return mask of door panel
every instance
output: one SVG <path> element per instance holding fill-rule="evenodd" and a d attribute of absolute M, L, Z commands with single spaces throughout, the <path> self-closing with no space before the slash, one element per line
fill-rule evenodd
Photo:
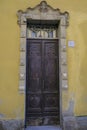
<path fill-rule="evenodd" d="M 30 44 L 29 42 L 27 49 L 28 47 L 27 51 L 28 57 L 28 62 L 27 60 L 28 68 L 30 68 L 26 71 L 28 71 L 27 75 L 28 73 L 28 77 L 27 78 L 29 79 L 26 81 L 30 83 L 28 83 L 30 87 L 28 87 L 29 91 L 35 92 L 33 91 L 37 92 L 35 91 L 41 91 L 41 81 L 42 75 L 41 60 L 41 41 L 30 41 Z"/>
<path fill-rule="evenodd" d="M 57 108 L 58 104 L 58 99 L 57 94 L 52 94 L 54 93 L 48 94 L 49 93 L 45 94 L 44 99 L 45 103 L 45 107 L 44 110 L 48 110 L 53 111 L 54 110 L 58 110 L 58 106 Z"/>
<path fill-rule="evenodd" d="M 57 91 L 58 90 L 57 81 L 57 73 L 56 75 L 57 71 L 57 67 L 56 63 L 57 65 L 57 60 L 55 59 L 50 59 L 49 57 L 49 60 L 46 56 L 45 61 L 45 70 L 44 79 L 45 77 L 44 90 L 47 91 L 52 91 L 50 92 Z"/>
<path fill-rule="evenodd" d="M 27 85 L 26 92 L 26 115 L 27 123 L 30 124 L 29 122 L 31 122 L 30 118 L 34 117 L 38 117 L 42 115 L 42 110 L 41 103 L 42 97 L 41 90 L 42 74 L 42 67 L 41 56 L 42 58 L 41 49 L 41 42 L 39 39 L 38 41 L 34 40 L 30 40 L 28 41 L 27 42 L 27 67 L 26 74 L 27 72 L 26 81 L 26 87 Z"/>
<path fill-rule="evenodd" d="M 58 63 L 57 65 L 58 59 L 58 53 L 57 55 L 58 50 L 58 46 L 57 41 L 55 42 L 56 41 L 51 42 L 53 41 L 45 41 L 44 50 L 44 54 L 45 52 L 44 57 L 45 67 L 44 65 L 45 69 L 44 67 L 45 71 L 44 77 L 45 79 L 45 86 L 44 87 L 46 88 L 43 88 L 47 91 L 48 90 L 49 91 L 53 91 L 51 92 L 58 90 L 58 86 L 57 83 L 58 79 L 57 75 L 58 77 L 57 73 L 58 69 Z"/>
<path fill-rule="evenodd" d="M 27 50 L 26 65 L 27 63 L 26 71 L 27 75 L 26 76 L 26 125 L 55 125 L 59 123 L 59 85 L 58 70 L 59 66 L 58 68 L 58 40 L 42 40 L 28 39 L 27 42 Z"/>
<path fill-rule="evenodd" d="M 43 94 L 44 102 L 43 100 L 44 104 L 44 108 L 43 111 L 45 117 L 46 115 L 45 119 L 47 124 L 51 125 L 56 124 L 58 124 L 59 109 L 58 88 L 58 41 L 56 40 L 45 40 L 44 43 L 44 85 Z M 48 118 L 48 123 L 47 121 Z M 47 116 L 47 120 L 46 118 Z"/>

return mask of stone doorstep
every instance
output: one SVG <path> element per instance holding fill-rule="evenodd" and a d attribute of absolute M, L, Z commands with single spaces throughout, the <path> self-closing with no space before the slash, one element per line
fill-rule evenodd
<path fill-rule="evenodd" d="M 87 130 L 87 116 L 79 117 L 74 117 L 70 116 L 72 117 L 64 117 L 63 120 L 63 125 L 66 127 L 63 129 L 59 128 L 61 127 L 53 126 L 37 126 L 33 127 L 35 126 L 30 126 L 26 128 L 24 128 L 24 120 L 15 120 L 17 119 L 11 120 L 0 120 L 0 130 Z"/>
<path fill-rule="evenodd" d="M 30 126 L 25 129 L 26 130 L 63 130 L 58 126 Z"/>

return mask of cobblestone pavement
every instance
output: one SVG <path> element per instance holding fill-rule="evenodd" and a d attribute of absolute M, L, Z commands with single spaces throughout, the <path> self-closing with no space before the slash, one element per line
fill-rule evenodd
<path fill-rule="evenodd" d="M 56 126 L 30 126 L 25 129 L 26 130 L 62 130 L 60 127 Z"/>

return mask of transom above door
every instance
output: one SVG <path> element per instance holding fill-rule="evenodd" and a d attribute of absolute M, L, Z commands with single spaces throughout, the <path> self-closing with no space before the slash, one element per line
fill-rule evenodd
<path fill-rule="evenodd" d="M 57 38 L 58 36 L 58 26 L 59 22 L 56 20 L 50 20 L 52 21 L 48 20 L 30 20 L 27 24 L 27 38 L 45 38 L 43 39 L 52 38 Z"/>

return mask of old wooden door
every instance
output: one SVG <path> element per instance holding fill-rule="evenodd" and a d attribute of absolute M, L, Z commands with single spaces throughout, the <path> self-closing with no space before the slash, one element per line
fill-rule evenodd
<path fill-rule="evenodd" d="M 32 39 L 28 39 L 27 42 L 27 49 L 26 66 L 26 74 L 27 72 L 26 79 L 26 125 L 55 125 L 59 124 L 59 116 L 60 118 L 59 111 L 59 71 L 58 62 L 59 58 L 58 53 L 58 41 L 57 39 L 53 40 L 53 39 L 48 40 L 44 39 L 36 39 L 38 40 Z"/>

